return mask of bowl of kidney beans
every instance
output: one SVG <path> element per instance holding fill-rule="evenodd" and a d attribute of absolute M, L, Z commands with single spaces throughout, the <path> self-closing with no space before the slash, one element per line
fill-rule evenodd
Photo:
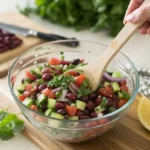
<path fill-rule="evenodd" d="M 88 79 L 80 69 L 76 72 L 68 70 L 90 63 L 100 55 L 102 54 L 106 47 L 104 45 L 97 43 L 84 41 L 80 41 L 80 46 L 73 48 L 69 48 L 64 45 L 60 45 L 61 41 L 56 42 L 54 42 L 43 44 L 31 49 L 20 56 L 12 66 L 9 72 L 8 77 L 10 90 L 13 97 L 22 112 L 34 126 L 51 138 L 65 142 L 71 142 L 75 143 L 85 141 L 101 135 L 116 125 L 120 119 L 125 114 L 135 98 L 138 91 L 139 84 L 139 80 L 137 71 L 133 64 L 124 54 L 120 53 L 112 60 L 104 74 L 101 83 L 95 92 L 91 92 L 90 88 L 90 84 Z M 63 74 L 67 71 L 70 71 L 66 74 Z"/>
<path fill-rule="evenodd" d="M 5 51 L 13 49 L 21 45 L 22 41 L 21 39 L 16 36 L 15 35 L 15 34 L 10 33 L 2 29 L 0 29 L 0 52 L 5 52 Z"/>

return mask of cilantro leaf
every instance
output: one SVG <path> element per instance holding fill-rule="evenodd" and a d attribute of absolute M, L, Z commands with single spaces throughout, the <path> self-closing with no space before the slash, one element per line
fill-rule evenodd
<path fill-rule="evenodd" d="M 0 126 L 0 139 L 4 140 L 8 140 L 12 138 L 14 135 L 13 130 L 12 130 L 8 128 L 1 128 Z"/>
<path fill-rule="evenodd" d="M 91 91 L 88 87 L 87 89 L 84 85 L 81 85 L 78 91 L 78 98 L 83 97 L 81 96 L 86 96 L 91 93 Z"/>
<path fill-rule="evenodd" d="M 24 122 L 18 118 L 18 116 L 14 114 L 9 114 L 9 113 L 2 110 L 0 112 L 0 119 L 1 117 L 0 122 L 0 139 L 5 140 L 7 140 L 13 137 L 14 133 L 15 132 L 16 132 L 20 131 L 24 129 Z"/>
<path fill-rule="evenodd" d="M 0 112 L 0 121 L 8 115 L 8 113 L 2 110 Z"/>
<path fill-rule="evenodd" d="M 122 91 L 123 97 L 124 99 L 129 100 L 130 99 L 130 95 L 124 91 Z"/>

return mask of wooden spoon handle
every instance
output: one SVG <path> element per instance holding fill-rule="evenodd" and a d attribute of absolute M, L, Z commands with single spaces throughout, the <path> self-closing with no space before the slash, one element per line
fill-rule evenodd
<path fill-rule="evenodd" d="M 98 66 L 99 66 L 98 64 L 103 64 L 101 65 L 102 67 L 100 71 L 104 70 L 104 72 L 106 68 L 110 62 L 120 50 L 126 43 L 135 32 L 143 23 L 142 21 L 141 23 L 137 24 L 127 23 L 119 33 L 114 40 L 113 40 L 105 51 L 100 57 L 97 62 L 97 67 Z"/>

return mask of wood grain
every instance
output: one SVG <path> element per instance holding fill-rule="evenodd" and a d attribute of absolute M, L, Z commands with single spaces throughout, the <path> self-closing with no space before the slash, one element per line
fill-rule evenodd
<path fill-rule="evenodd" d="M 23 40 L 23 44 L 20 46 L 12 50 L 7 51 L 2 53 L 0 53 L 0 77 L 3 77 L 1 76 L 6 75 L 9 68 L 13 61 L 12 59 L 18 56 L 24 52 L 25 51 L 36 45 L 46 42 L 38 38 L 34 37 L 25 37 L 18 35 L 17 36 Z M 5 12 L 0 14 L 0 22 L 8 23 L 11 24 L 27 28 L 33 29 L 44 32 L 48 32 L 48 30 L 43 27 L 42 27 L 25 16 L 16 12 Z"/>
<path fill-rule="evenodd" d="M 22 116 L 21 117 L 25 122 L 25 130 L 22 131 L 23 136 L 24 135 L 31 140 L 38 146 L 43 150 L 150 150 L 150 132 L 143 127 L 139 121 L 137 115 L 136 111 L 138 104 L 139 101 L 141 97 L 142 96 L 138 95 L 137 96 L 126 115 L 121 119 L 120 123 L 117 124 L 116 127 L 111 130 L 107 132 L 103 135 L 90 141 L 91 142 L 85 142 L 77 144 L 72 144 L 64 143 L 54 140 L 50 139 L 40 132 L 35 128 Z M 3 93 L 5 93 L 5 96 L 1 96 L 0 103 L 0 109 L 3 109 L 9 107 L 9 111 L 15 113 L 19 113 L 20 111 L 19 109 L 14 102 L 10 100 L 12 98 L 9 93 L 8 88 L 4 89 L 3 88 Z M 0 85 L 5 85 L 7 84 L 5 80 L 0 80 Z M 2 87 L 1 89 L 0 87 L 0 94 L 2 91 Z"/>

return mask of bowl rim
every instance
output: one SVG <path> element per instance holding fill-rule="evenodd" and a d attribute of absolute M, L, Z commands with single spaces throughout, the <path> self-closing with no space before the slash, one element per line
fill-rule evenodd
<path fill-rule="evenodd" d="M 99 42 L 90 41 L 86 40 L 59 40 L 57 41 L 48 42 L 41 44 L 40 44 L 31 48 L 24 52 L 19 56 L 16 59 L 11 66 L 8 72 L 7 78 L 10 92 L 11 92 L 11 94 L 17 103 L 21 104 L 24 108 L 33 113 L 36 113 L 34 114 L 41 116 L 39 117 L 44 117 L 45 119 L 49 119 L 61 121 L 66 122 L 90 122 L 98 120 L 107 118 L 113 116 L 117 114 L 121 111 L 125 109 L 124 108 L 128 107 L 134 100 L 138 92 L 139 86 L 139 78 L 137 70 L 135 66 L 131 60 L 123 53 L 120 51 L 119 53 L 123 55 L 129 62 L 132 66 L 133 67 L 136 78 L 136 88 L 132 95 L 132 96 L 125 105 L 124 105 L 118 109 L 111 113 L 107 114 L 106 115 L 94 118 L 79 120 L 75 120 L 61 119 L 53 118 L 49 116 L 45 116 L 44 114 L 40 114 L 40 113 L 33 110 L 23 104 L 17 97 L 13 91 L 12 85 L 11 82 L 11 76 L 10 78 L 11 72 L 12 70 L 18 60 L 27 53 L 31 50 L 35 49 L 39 47 L 47 45 L 52 44 L 74 41 L 85 42 L 95 44 L 102 46 L 107 47 L 107 45 L 99 43 Z"/>

